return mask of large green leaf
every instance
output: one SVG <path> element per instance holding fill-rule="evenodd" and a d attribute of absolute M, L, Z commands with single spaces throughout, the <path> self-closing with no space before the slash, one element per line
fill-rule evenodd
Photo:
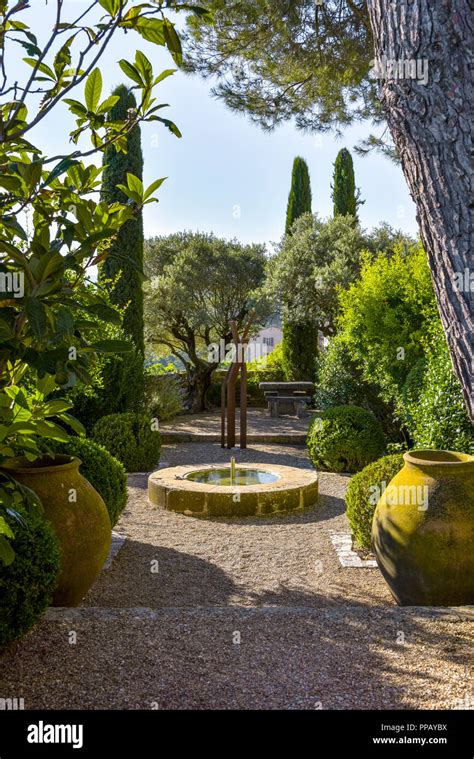
<path fill-rule="evenodd" d="M 6 566 L 11 565 L 14 560 L 15 556 L 15 552 L 14 550 L 8 541 L 4 536 L 0 534 L 0 561 Z"/>
<path fill-rule="evenodd" d="M 33 297 L 27 297 L 25 300 L 25 310 L 28 320 L 29 325 L 34 335 L 39 339 L 44 338 L 47 324 L 47 320 L 45 308 L 41 301 Z"/>
<path fill-rule="evenodd" d="M 87 79 L 85 87 L 85 99 L 86 105 L 89 111 L 95 111 L 99 103 L 102 90 L 102 76 L 99 68 L 95 68 L 91 73 Z"/>

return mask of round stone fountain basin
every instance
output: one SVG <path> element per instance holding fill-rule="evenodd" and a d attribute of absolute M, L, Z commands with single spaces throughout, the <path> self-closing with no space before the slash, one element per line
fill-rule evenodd
<path fill-rule="evenodd" d="M 279 479 L 279 475 L 275 473 L 254 469 L 245 469 L 240 467 L 236 467 L 234 475 L 232 478 L 230 467 L 219 469 L 209 468 L 190 473 L 185 475 L 185 479 L 195 482 L 230 487 L 235 486 L 239 487 L 273 483 Z"/>
<path fill-rule="evenodd" d="M 152 505 L 194 517 L 243 516 L 266 516 L 296 512 L 315 505 L 318 499 L 318 477 L 316 471 L 286 466 L 265 464 L 239 464 L 236 468 L 234 481 L 231 482 L 230 468 L 217 465 L 172 467 L 156 471 L 150 476 L 148 482 L 149 499 Z"/>

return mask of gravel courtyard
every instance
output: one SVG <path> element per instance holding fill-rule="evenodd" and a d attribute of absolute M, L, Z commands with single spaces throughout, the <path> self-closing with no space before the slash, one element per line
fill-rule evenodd
<path fill-rule="evenodd" d="M 396 607 L 377 568 L 341 567 L 331 536 L 349 533 L 343 502 L 348 476 L 321 473 L 319 505 L 303 513 L 287 517 L 200 520 L 151 508 L 147 501 L 147 475 L 130 475 L 130 501 L 116 530 L 127 537 L 123 547 L 78 610 L 51 610 L 33 634 L 0 657 L 0 692 L 25 699 L 25 708 L 83 708 L 202 709 L 231 708 L 336 709 L 473 708 L 472 655 L 472 609 L 444 610 Z M 163 448 L 162 458 L 167 464 L 228 462 L 230 454 L 215 443 L 176 443 Z M 252 445 L 247 451 L 236 450 L 237 462 L 268 462 L 309 468 L 304 446 Z"/>

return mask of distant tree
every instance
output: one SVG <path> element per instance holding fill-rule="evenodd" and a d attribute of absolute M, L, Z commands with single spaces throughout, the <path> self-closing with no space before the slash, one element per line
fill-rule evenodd
<path fill-rule="evenodd" d="M 226 241 L 207 234 L 195 233 L 180 233 L 165 237 L 156 237 L 145 243 L 145 273 L 149 279 L 145 289 L 145 320 L 147 341 L 157 350 L 165 350 L 179 359 L 186 369 L 188 391 L 187 406 L 193 413 L 206 409 L 206 394 L 211 384 L 212 374 L 226 356 L 216 351 L 222 340 L 225 347 L 233 341 L 229 322 L 234 319 L 240 329 L 252 309 L 256 309 L 255 329 L 264 324 L 270 313 L 268 304 L 259 288 L 263 285 L 267 260 L 264 245 L 242 245 L 236 241 Z"/>
<path fill-rule="evenodd" d="M 286 226 L 285 232 L 289 234 L 295 220 L 305 213 L 312 213 L 312 197 L 310 179 L 308 167 L 306 161 L 300 157 L 296 157 L 293 166 L 291 186 L 287 207 Z"/>
<path fill-rule="evenodd" d="M 110 249 L 109 255 L 100 268 L 99 280 L 112 282 L 110 293 L 111 303 L 124 308 L 123 327 L 141 353 L 144 353 L 142 276 L 143 262 L 143 215 L 142 211 L 123 225 Z M 101 197 L 109 203 L 118 202 L 127 203 L 128 199 L 118 185 L 127 185 L 127 174 L 131 173 L 139 179 L 143 180 L 143 158 L 141 146 L 141 131 L 138 125 L 127 134 L 125 150 L 117 151 L 114 145 L 109 146 L 104 153 L 103 163 L 104 167 L 101 192 Z M 111 94 L 120 97 L 109 113 L 110 120 L 114 121 L 127 118 L 127 114 L 137 108 L 135 96 L 128 86 L 121 84 Z"/>
<path fill-rule="evenodd" d="M 352 157 L 349 151 L 345 147 L 339 151 L 334 164 L 334 170 L 332 192 L 334 215 L 351 215 L 357 218 L 357 212 L 358 206 L 364 202 L 360 200 L 360 191 L 356 188 L 354 170 Z"/>
<path fill-rule="evenodd" d="M 357 277 L 360 271 L 361 253 L 367 246 L 367 239 L 352 216 L 340 216 L 324 221 L 310 214 L 304 214 L 294 224 L 292 234 L 284 236 L 276 255 L 270 260 L 266 288 L 275 300 L 281 299 L 281 293 L 291 293 L 291 298 L 284 302 L 283 321 L 302 324 L 309 321 L 315 331 L 329 337 L 335 333 L 339 288 L 347 288 Z M 316 357 L 313 351 L 311 362 Z"/>
<path fill-rule="evenodd" d="M 291 305 L 292 299 L 288 292 L 285 292 L 285 313 L 283 327 L 282 354 L 283 358 L 282 365 L 287 380 L 311 381 L 314 377 L 315 360 L 318 347 L 318 334 L 314 323 L 301 318 L 294 320 Z M 293 166 L 292 177 L 287 209 L 285 233 L 290 236 L 295 221 L 304 214 L 312 212 L 312 197 L 309 170 L 306 161 L 300 157 L 296 157 Z"/>

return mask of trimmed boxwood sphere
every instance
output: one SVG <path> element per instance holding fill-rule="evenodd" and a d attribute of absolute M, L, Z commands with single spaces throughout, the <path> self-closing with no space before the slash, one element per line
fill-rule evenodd
<path fill-rule="evenodd" d="M 14 561 L 8 567 L 0 562 L 0 650 L 25 635 L 37 622 L 51 602 L 57 582 L 60 562 L 58 541 L 52 529 L 42 516 L 39 506 L 28 512 L 20 507 L 15 507 L 26 523 L 20 523 L 10 516 L 5 517 L 15 536 L 11 543 L 15 553 Z"/>
<path fill-rule="evenodd" d="M 93 429 L 93 440 L 102 445 L 116 458 L 122 463 L 128 472 L 144 472 L 153 470 L 158 464 L 160 459 L 161 441 L 160 433 L 151 429 L 151 420 L 146 414 L 122 413 L 104 416 L 96 424 Z"/>
<path fill-rule="evenodd" d="M 371 549 L 371 535 L 373 516 L 382 491 L 402 468 L 404 464 L 403 454 L 385 456 L 368 465 L 360 472 L 354 475 L 349 484 L 346 496 L 346 512 L 355 540 L 361 548 Z"/>
<path fill-rule="evenodd" d="M 40 445 L 43 449 L 55 453 L 66 454 L 77 457 L 81 460 L 80 472 L 91 484 L 101 496 L 105 503 L 108 511 L 112 527 L 117 523 L 127 502 L 127 478 L 125 469 L 122 463 L 112 456 L 105 447 L 90 439 L 71 436 L 67 442 L 48 440 Z"/>
<path fill-rule="evenodd" d="M 314 419 L 309 429 L 307 439 L 308 453 L 315 468 L 336 472 L 356 472 L 379 457 L 383 453 L 385 444 L 382 426 L 372 413 L 360 407 L 348 405 L 331 407 Z"/>

